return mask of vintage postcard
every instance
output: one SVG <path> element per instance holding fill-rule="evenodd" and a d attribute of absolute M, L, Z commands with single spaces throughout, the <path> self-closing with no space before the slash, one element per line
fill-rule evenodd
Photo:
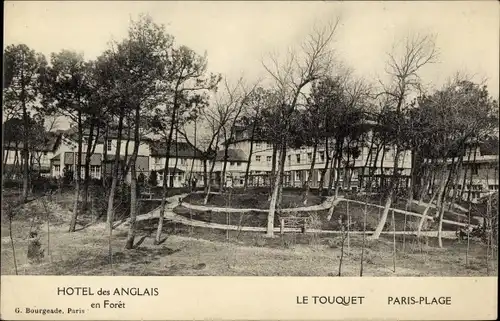
<path fill-rule="evenodd" d="M 493 320 L 497 318 L 499 146 L 499 6 L 494 1 L 8 1 L 4 3 L 2 138 L 1 269 L 1 319 L 10 320 L 416 320 Z"/>

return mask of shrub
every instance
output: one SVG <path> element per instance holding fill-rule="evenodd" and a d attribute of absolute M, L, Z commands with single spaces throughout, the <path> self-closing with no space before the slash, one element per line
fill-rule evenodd
<path fill-rule="evenodd" d="M 65 170 L 64 172 L 63 181 L 65 185 L 67 185 L 73 182 L 74 174 L 75 173 L 71 170 Z"/>
<path fill-rule="evenodd" d="M 142 172 L 138 175 L 137 182 L 138 180 L 138 185 L 143 186 L 145 183 L 145 176 Z"/>
<path fill-rule="evenodd" d="M 148 184 L 153 187 L 156 187 L 158 185 L 158 181 L 157 172 L 153 170 L 150 175 L 148 179 Z"/>

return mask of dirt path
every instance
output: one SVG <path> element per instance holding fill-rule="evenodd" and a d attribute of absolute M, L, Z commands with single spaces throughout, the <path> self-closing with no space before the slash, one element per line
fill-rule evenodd
<path fill-rule="evenodd" d="M 200 205 L 196 205 L 184 202 L 183 201 L 182 206 L 189 209 L 206 212 L 209 211 L 215 212 L 234 213 L 242 213 L 253 212 L 266 213 L 270 211 L 268 209 L 246 208 L 233 208 L 219 207 L 215 207 Z M 329 209 L 334 201 L 334 197 L 328 197 L 322 204 L 309 206 L 305 207 L 289 208 L 284 208 L 280 210 L 283 212 L 289 213 L 294 212 L 309 212 L 322 210 Z M 338 202 L 342 199 L 337 199 Z"/>
<path fill-rule="evenodd" d="M 225 230 L 231 230 L 251 232 L 265 232 L 268 230 L 264 227 L 255 227 L 231 225 L 212 223 L 195 220 L 191 220 L 173 212 L 173 208 L 179 205 L 179 199 L 183 199 L 188 194 L 182 194 L 180 195 L 173 196 L 167 199 L 169 203 L 166 208 L 165 213 L 165 219 L 175 222 L 190 226 L 201 227 Z M 137 217 L 137 221 L 148 220 L 148 219 L 159 218 L 160 208 L 156 208 L 156 209 L 146 214 L 140 215 Z M 343 231 L 308 229 L 307 233 L 330 234 L 339 234 Z M 443 237 L 448 238 L 456 238 L 455 232 L 451 231 L 443 231 Z M 421 235 L 428 236 L 437 236 L 437 231 L 423 231 Z M 283 232 L 300 232 L 301 228 L 285 228 Z M 411 231 L 396 231 L 395 235 L 404 235 L 402 234 L 410 235 L 415 233 Z M 335 199 L 330 206 L 334 206 L 341 201 L 346 201 L 342 198 Z M 392 235 L 393 231 L 384 231 L 382 234 Z M 352 231 L 351 234 L 361 234 L 364 232 L 358 231 Z M 274 232 L 280 233 L 280 228 L 274 228 Z M 367 231 L 366 234 L 369 235 L 373 233 L 373 231 Z M 185 206 L 186 202 L 181 205 Z"/>

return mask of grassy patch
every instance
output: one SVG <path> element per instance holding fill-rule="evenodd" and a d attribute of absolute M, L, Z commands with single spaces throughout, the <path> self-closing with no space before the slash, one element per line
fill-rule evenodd
<path fill-rule="evenodd" d="M 227 192 L 223 194 L 210 194 L 207 206 L 221 207 L 244 208 L 269 209 L 270 202 L 268 200 L 269 190 L 265 189 L 252 189 L 245 193 L 241 191 L 232 192 L 232 193 Z M 282 208 L 290 208 L 303 207 L 302 196 L 302 192 L 299 190 L 284 190 L 282 198 Z M 184 200 L 190 204 L 199 205 L 203 205 L 205 194 L 201 193 L 194 193 L 187 196 Z M 324 199 L 318 195 L 310 194 L 308 198 L 307 206 L 320 204 Z"/>
<path fill-rule="evenodd" d="M 139 221 L 135 249 L 124 250 L 127 231 L 123 226 L 113 232 L 111 242 L 113 253 L 111 267 L 108 252 L 108 235 L 103 224 L 92 225 L 73 233 L 67 233 L 70 212 L 61 205 L 49 203 L 49 219 L 50 237 L 47 230 L 46 214 L 38 202 L 23 208 L 24 214 L 14 215 L 13 236 L 19 274 L 30 275 L 200 275 L 227 276 L 319 276 L 336 275 L 339 261 L 341 240 L 339 235 L 306 233 L 288 233 L 267 239 L 263 233 L 229 231 L 187 226 L 169 221 L 165 222 L 163 231 L 166 241 L 158 245 L 153 245 L 158 219 Z M 420 240 L 406 235 L 403 246 L 403 236 L 397 236 L 397 272 L 392 272 L 392 236 L 383 235 L 378 241 L 366 241 L 364 276 L 486 276 L 486 246 L 475 240 L 471 240 L 469 255 L 469 265 L 465 265 L 466 242 L 459 242 L 455 240 L 444 240 L 444 249 L 438 248 L 436 238 L 424 238 Z M 350 235 L 349 249 L 346 242 L 342 276 L 358 276 L 363 238 L 359 235 Z M 39 221 L 36 225 L 44 255 L 40 263 L 31 263 L 27 261 L 28 237 L 32 219 L 38 215 Z M 2 219 L 1 274 L 14 274 L 12 249 L 8 232 L 8 220 Z M 330 223 L 333 228 L 338 216 L 346 209 L 339 205 Z M 496 275 L 497 267 L 495 258 L 488 263 L 490 275 Z M 260 215 L 251 215 L 247 224 L 254 224 L 252 220 L 263 221 Z M 353 216 L 359 215 L 359 208 L 349 206 Z M 327 210 L 315 214 L 326 217 Z M 148 205 L 154 208 L 159 202 Z M 226 215 L 221 215 L 224 224 Z M 374 210 L 372 216 L 379 215 Z"/>
<path fill-rule="evenodd" d="M 230 225 L 238 225 L 256 227 L 267 227 L 267 213 L 254 212 L 242 213 L 234 213 L 216 212 L 208 211 L 206 212 L 188 209 L 182 206 L 174 208 L 174 212 L 186 218 L 196 220 L 212 223 L 224 224 L 228 224 L 228 215 Z M 320 228 L 324 230 L 341 230 L 340 219 L 347 220 L 347 202 L 341 201 L 335 207 L 331 218 L 328 220 L 329 211 L 325 210 L 308 212 L 299 212 L 292 214 L 300 217 L 317 216 L 320 221 Z M 365 206 L 362 204 L 349 202 L 349 214 L 351 221 L 350 231 L 363 231 L 363 225 Z M 405 220 L 405 215 L 400 213 L 395 212 L 394 215 L 396 231 L 415 231 L 421 218 L 407 215 Z M 384 209 L 373 206 L 367 205 L 366 228 L 367 232 L 375 230 L 383 210 Z M 389 213 L 384 230 L 392 231 L 392 212 Z M 443 223 L 443 230 L 456 230 L 456 226 L 451 224 Z M 280 227 L 280 213 L 276 213 L 274 227 Z M 427 224 L 427 230 L 437 230 L 437 222 Z M 287 216 L 292 215 L 289 213 L 282 213 L 283 216 Z M 406 230 L 404 227 L 406 222 Z"/>

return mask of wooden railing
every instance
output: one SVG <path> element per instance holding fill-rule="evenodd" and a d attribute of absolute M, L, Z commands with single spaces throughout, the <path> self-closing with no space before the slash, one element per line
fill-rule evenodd
<path fill-rule="evenodd" d="M 302 233 L 304 234 L 311 222 L 311 218 L 309 216 L 307 217 L 293 217 L 289 216 L 287 217 L 280 217 L 280 234 L 284 234 L 285 227 L 286 228 L 300 228 Z"/>

